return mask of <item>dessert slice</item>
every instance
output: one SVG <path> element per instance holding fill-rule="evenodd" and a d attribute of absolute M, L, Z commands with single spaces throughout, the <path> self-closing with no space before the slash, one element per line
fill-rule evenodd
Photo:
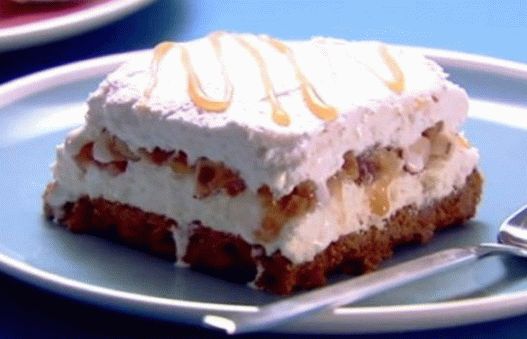
<path fill-rule="evenodd" d="M 464 90 L 448 81 L 440 66 L 418 54 L 376 42 L 353 42 L 319 37 L 308 41 L 282 41 L 265 36 L 218 33 L 186 43 L 164 43 L 109 75 L 89 98 L 85 125 L 70 133 L 63 145 L 58 146 L 53 178 L 44 195 L 46 216 L 74 231 L 100 234 L 189 266 L 227 277 L 251 282 L 254 287 L 281 294 L 322 285 L 332 271 L 359 273 L 374 269 L 401 243 L 429 241 L 436 229 L 460 224 L 473 216 L 480 197 L 482 181 L 477 169 L 478 153 L 458 131 L 467 114 L 468 100 Z"/>

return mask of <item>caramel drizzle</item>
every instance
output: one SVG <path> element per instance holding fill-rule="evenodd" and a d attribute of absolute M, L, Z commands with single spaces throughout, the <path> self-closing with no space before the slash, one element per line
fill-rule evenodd
<path fill-rule="evenodd" d="M 184 46 L 180 46 L 182 55 L 182 62 L 188 74 L 188 91 L 191 98 L 195 105 L 207 111 L 216 112 L 223 112 L 230 106 L 232 99 L 232 85 L 225 69 L 225 65 L 222 61 L 222 53 L 220 40 L 222 35 L 223 34 L 218 32 L 208 37 L 211 41 L 217 58 L 220 62 L 222 73 L 225 83 L 225 94 L 223 100 L 216 100 L 207 96 L 203 90 L 201 84 L 191 63 L 189 52 Z"/>
<path fill-rule="evenodd" d="M 290 123 L 290 118 L 289 116 L 282 107 L 275 94 L 272 83 L 265 61 L 262 56 L 258 49 L 254 47 L 249 43 L 241 37 L 235 35 L 234 37 L 242 47 L 243 47 L 253 56 L 257 63 L 259 68 L 261 77 L 265 90 L 268 99 L 271 105 L 272 109 L 272 117 L 273 121 L 279 125 L 284 126 L 288 126 Z"/>
<path fill-rule="evenodd" d="M 326 104 L 320 97 L 300 68 L 300 67 L 291 49 L 284 43 L 276 39 L 274 39 L 268 36 L 262 36 L 263 39 L 281 53 L 285 54 L 295 70 L 295 75 L 300 84 L 302 95 L 306 104 L 311 111 L 319 118 L 326 121 L 330 121 L 335 119 L 337 115 L 337 112 L 335 108 Z"/>
<path fill-rule="evenodd" d="M 159 67 L 164 58 L 171 49 L 175 47 L 179 48 L 181 55 L 181 59 L 188 76 L 188 92 L 191 99 L 196 106 L 205 110 L 212 112 L 223 112 L 228 108 L 232 100 L 232 85 L 225 69 L 223 62 L 221 62 L 222 56 L 221 44 L 220 43 L 221 33 L 217 33 L 210 37 L 216 56 L 220 61 L 222 73 L 225 81 L 225 94 L 223 100 L 216 100 L 207 96 L 204 92 L 198 77 L 191 63 L 189 52 L 184 46 L 169 42 L 160 43 L 154 50 L 154 56 L 150 67 L 151 77 L 151 82 L 144 94 L 144 98 L 147 100 L 149 99 L 158 82 Z"/>
<path fill-rule="evenodd" d="M 380 45 L 379 52 L 384 62 L 390 71 L 392 75 L 392 79 L 390 80 L 382 79 L 388 88 L 394 92 L 400 94 L 404 91 L 405 85 L 405 78 L 404 74 L 401 69 L 394 57 L 390 54 L 386 45 Z"/>
<path fill-rule="evenodd" d="M 151 97 L 153 90 L 157 87 L 159 67 L 162 61 L 168 52 L 174 47 L 174 43 L 170 42 L 162 42 L 155 47 L 153 54 L 153 58 L 150 67 L 150 72 L 151 76 L 149 85 L 145 91 L 143 100 L 147 100 Z"/>
<path fill-rule="evenodd" d="M 209 97 L 204 91 L 201 83 L 192 65 L 189 51 L 185 46 L 170 42 L 164 42 L 157 45 L 154 50 L 154 55 L 150 67 L 151 79 L 141 102 L 149 100 L 158 83 L 158 75 L 162 61 L 172 48 L 177 47 L 181 54 L 181 60 L 188 77 L 188 93 L 192 101 L 197 107 L 210 112 L 223 112 L 232 104 L 233 86 L 222 58 L 221 38 L 227 33 L 217 32 L 209 36 L 215 55 L 221 66 L 221 71 L 225 84 L 225 93 L 223 99 L 219 100 Z M 260 37 L 278 51 L 286 56 L 294 68 L 295 75 L 300 84 L 301 91 L 304 101 L 313 114 L 322 120 L 329 121 L 334 120 L 337 116 L 337 110 L 324 102 L 302 71 L 292 50 L 285 43 L 267 36 Z M 276 96 L 266 62 L 259 50 L 242 37 L 233 35 L 234 39 L 251 54 L 258 66 L 267 98 L 271 104 L 273 121 L 282 126 L 287 126 L 291 123 L 291 119 L 280 103 Z M 394 57 L 389 52 L 385 45 L 380 45 L 379 52 L 382 59 L 392 75 L 392 79 L 385 79 L 365 63 L 364 65 L 391 90 L 398 94 L 403 93 L 405 86 L 405 76 Z"/>

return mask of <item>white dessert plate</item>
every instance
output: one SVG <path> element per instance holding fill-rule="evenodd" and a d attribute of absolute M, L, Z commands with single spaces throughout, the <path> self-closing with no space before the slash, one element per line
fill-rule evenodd
<path fill-rule="evenodd" d="M 178 322 L 198 324 L 204 313 L 255 312 L 257 306 L 278 299 L 274 296 L 196 272 L 176 267 L 168 262 L 89 235 L 75 235 L 43 219 L 41 195 L 51 176 L 48 166 L 54 159 L 54 147 L 63 140 L 68 130 L 81 123 L 87 94 L 94 89 L 106 73 L 134 54 L 129 53 L 90 60 L 52 69 L 13 81 L 0 87 L 0 237 L 0 270 L 15 277 L 58 294 L 117 310 Z M 449 247 L 462 246 L 494 240 L 499 222 L 527 200 L 527 65 L 457 53 L 425 49 L 421 50 L 442 64 L 453 79 L 467 89 L 472 98 L 470 117 L 464 127 L 469 140 L 480 149 L 482 170 L 486 177 L 484 197 L 476 218 L 462 227 L 440 232 L 429 245 L 401 247 L 386 266 Z M 527 309 L 527 261 L 515 258 L 493 257 L 454 271 L 435 276 L 385 293 L 357 304 L 287 324 L 275 331 L 303 333 L 345 333 L 378 332 L 436 328 L 486 321 L 525 313 Z M 338 275 L 335 280 L 346 278 Z"/>
<path fill-rule="evenodd" d="M 111 22 L 120 18 L 149 4 L 153 0 L 101 0 L 30 3 L 19 4 L 9 0 L 1 0 L 0 5 L 0 52 L 39 44 L 75 35 Z"/>

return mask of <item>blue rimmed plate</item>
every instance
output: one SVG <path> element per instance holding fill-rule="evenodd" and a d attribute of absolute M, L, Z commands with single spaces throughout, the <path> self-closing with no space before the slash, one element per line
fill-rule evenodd
<path fill-rule="evenodd" d="M 204 313 L 256 312 L 258 305 L 272 301 L 277 297 L 189 270 L 178 268 L 166 261 L 87 235 L 75 235 L 47 222 L 42 215 L 42 193 L 51 176 L 48 166 L 54 159 L 54 147 L 63 140 L 67 131 L 82 122 L 87 94 L 95 89 L 106 73 L 135 54 L 129 53 L 85 61 L 41 72 L 0 86 L 0 220 L 0 270 L 15 277 L 59 294 L 102 306 L 177 322 L 199 323 Z M 440 232 L 429 245 L 402 247 L 386 266 L 445 248 L 494 240 L 499 222 L 527 201 L 527 66 L 505 61 L 445 51 L 420 49 L 443 65 L 453 80 L 466 88 L 471 96 L 470 118 L 464 127 L 469 140 L 480 149 L 482 170 L 486 178 L 484 197 L 476 218 L 464 227 Z M 520 259 L 493 257 L 463 268 L 420 281 L 385 293 L 357 304 L 307 318 L 276 329 L 280 331 L 302 333 L 345 333 L 374 332 L 434 328 L 479 322 L 525 313 L 527 309 L 527 264 Z"/>

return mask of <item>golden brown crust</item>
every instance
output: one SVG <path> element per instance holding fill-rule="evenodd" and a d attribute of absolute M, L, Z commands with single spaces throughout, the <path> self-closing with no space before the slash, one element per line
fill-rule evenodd
<path fill-rule="evenodd" d="M 385 259 L 391 256 L 394 248 L 401 244 L 413 242 L 426 242 L 431 238 L 435 230 L 462 223 L 473 216 L 481 194 L 482 178 L 476 170 L 468 177 L 464 187 L 432 205 L 419 209 L 411 205 L 401 209 L 387 221 L 386 227 L 382 230 L 372 227 L 369 231 L 347 235 L 334 242 L 311 261 L 300 265 L 295 265 L 278 252 L 267 256 L 260 246 L 250 245 L 239 237 L 216 231 L 198 223 L 191 236 L 183 260 L 195 268 L 212 272 L 230 279 L 247 281 L 256 279 L 255 284 L 260 288 L 277 294 L 287 294 L 299 289 L 306 289 L 324 285 L 330 272 L 339 271 L 355 274 L 373 270 Z M 82 232 L 93 233 L 122 242 L 126 244 L 172 260 L 175 260 L 175 246 L 170 229 L 178 226 L 176 221 L 126 205 L 101 199 L 90 199 L 85 197 L 63 207 L 63 216 L 59 222 L 74 232 Z M 45 210 L 48 217 L 53 217 L 52 210 L 46 205 Z M 260 273 L 256 276 L 258 265 Z"/>

